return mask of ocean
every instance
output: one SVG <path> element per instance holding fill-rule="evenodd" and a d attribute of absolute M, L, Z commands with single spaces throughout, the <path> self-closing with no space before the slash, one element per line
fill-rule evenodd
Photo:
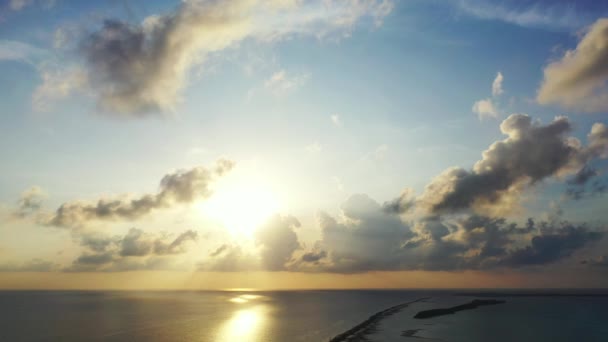
<path fill-rule="evenodd" d="M 605 292 L 591 291 L 559 291 L 570 296 L 555 296 L 556 290 L 535 291 L 533 296 L 521 291 L 504 291 L 500 293 L 454 290 L 431 291 L 427 290 L 329 290 L 325 291 L 276 291 L 272 292 L 190 291 L 0 291 L 0 341 L 142 341 L 159 342 L 180 341 L 257 342 L 290 342 L 327 341 L 363 322 L 376 313 L 396 305 L 428 298 L 397 309 L 366 327 L 365 334 L 358 336 L 343 336 L 340 341 L 417 341 L 423 338 L 439 341 L 469 342 L 486 341 L 608 341 L 608 297 Z M 505 300 L 504 304 L 485 306 L 427 319 L 413 319 L 416 313 L 423 310 L 449 307 L 469 302 L 477 298 L 493 298 Z"/>

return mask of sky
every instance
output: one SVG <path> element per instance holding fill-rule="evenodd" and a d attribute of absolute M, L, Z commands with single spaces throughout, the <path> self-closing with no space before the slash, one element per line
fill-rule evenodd
<path fill-rule="evenodd" d="M 608 187 L 608 4 L 596 1 L 464 0 L 236 0 L 132 1 L 6 0 L 0 1 L 0 245 L 0 289 L 227 289 L 518 287 L 608 287 L 607 191 Z"/>

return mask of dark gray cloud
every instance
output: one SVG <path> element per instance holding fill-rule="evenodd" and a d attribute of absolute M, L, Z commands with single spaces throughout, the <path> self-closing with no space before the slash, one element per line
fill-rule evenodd
<path fill-rule="evenodd" d="M 570 109 L 588 112 L 605 112 L 608 108 L 608 18 L 601 18 L 595 22 L 581 40 L 575 49 L 567 51 L 560 60 L 550 63 L 544 70 L 544 79 L 537 96 L 537 101 L 542 104 L 557 104 Z"/>
<path fill-rule="evenodd" d="M 183 1 L 174 12 L 163 15 L 148 17 L 143 23 L 136 25 L 117 20 L 106 20 L 99 31 L 93 32 L 82 41 L 80 49 L 86 60 L 89 82 L 98 95 L 100 105 L 109 111 L 127 114 L 143 114 L 171 109 L 176 103 L 180 91 L 186 81 L 186 73 L 193 64 L 202 62 L 207 54 L 222 50 L 245 37 L 251 32 L 247 24 L 247 15 L 253 2 L 239 0 L 234 2 L 211 1 Z"/>
<path fill-rule="evenodd" d="M 414 217 L 409 221 L 402 221 L 399 217 L 386 212 L 378 203 L 363 195 L 354 195 L 342 207 L 342 221 L 323 213 L 318 214 L 323 237 L 314 247 L 303 252 L 298 263 L 292 265 L 294 270 L 317 272 L 355 273 L 380 270 L 482 270 L 542 265 L 560 262 L 604 236 L 602 231 L 591 229 L 584 224 L 580 225 L 564 222 L 553 222 L 528 220 L 522 224 L 511 222 L 504 218 L 491 217 L 472 214 L 441 216 Z"/>
<path fill-rule="evenodd" d="M 305 253 L 301 256 L 301 260 L 304 262 L 311 263 L 317 263 L 321 260 L 327 257 L 327 252 L 322 250 L 320 251 L 314 251 Z"/>
<path fill-rule="evenodd" d="M 590 231 L 583 226 L 576 226 L 565 224 L 557 229 L 552 229 L 541 234 L 533 237 L 530 245 L 522 248 L 511 251 L 508 256 L 501 260 L 502 264 L 513 267 L 517 267 L 529 265 L 535 265 L 551 263 L 569 256 L 574 252 L 582 248 L 590 242 L 599 240 L 605 233 Z"/>
<path fill-rule="evenodd" d="M 234 163 L 227 160 L 219 160 L 213 169 L 198 167 L 187 170 L 181 170 L 164 176 L 160 183 L 160 191 L 155 194 L 147 194 L 134 198 L 127 195 L 106 199 L 100 199 L 95 202 L 74 201 L 62 204 L 55 212 L 40 219 L 40 223 L 51 226 L 76 228 L 81 227 L 94 220 L 108 221 L 119 220 L 134 220 L 146 215 L 157 209 L 169 207 L 173 205 L 190 203 L 198 199 L 205 199 L 211 195 L 211 184 L 219 177 L 223 175 L 233 167 Z"/>
<path fill-rule="evenodd" d="M 80 243 L 85 249 L 79 257 L 73 261 L 71 265 L 63 270 L 71 272 L 116 271 L 125 271 L 145 269 L 174 269 L 176 265 L 174 256 L 187 252 L 191 242 L 198 240 L 198 232 L 191 230 L 185 231 L 174 237 L 172 234 L 162 233 L 155 234 L 147 233 L 140 229 L 132 228 L 123 236 L 109 236 L 96 233 L 84 233 L 79 236 Z"/>
<path fill-rule="evenodd" d="M 576 139 L 565 135 L 572 130 L 572 124 L 564 117 L 559 117 L 546 126 L 534 121 L 528 115 L 514 114 L 503 121 L 500 127 L 502 132 L 509 137 L 504 140 L 493 143 L 483 154 L 483 158 L 476 163 L 472 170 L 453 168 L 447 170 L 435 178 L 426 188 L 417 204 L 428 208 L 431 213 L 449 213 L 472 209 L 478 213 L 499 216 L 509 212 L 519 205 L 519 198 L 522 191 L 550 177 L 560 177 L 578 172 L 595 158 L 605 158 L 608 150 L 608 139 L 606 139 L 606 127 L 602 124 L 594 125 L 588 137 L 588 145 L 584 146 Z"/>
<path fill-rule="evenodd" d="M 572 185 L 581 186 L 585 185 L 585 184 L 598 175 L 598 171 L 588 166 L 585 166 L 571 178 L 568 180 L 568 184 Z"/>

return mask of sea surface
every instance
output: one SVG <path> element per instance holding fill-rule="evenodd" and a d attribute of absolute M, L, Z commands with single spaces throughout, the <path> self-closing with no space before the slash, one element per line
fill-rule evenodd
<path fill-rule="evenodd" d="M 529 291 L 464 291 L 460 290 L 420 291 L 357 290 L 343 291 L 321 291 L 234 292 L 208 291 L 191 292 L 187 291 L 138 291 L 0 291 L 0 341 L 143 341 L 158 342 L 181 341 L 271 342 L 326 341 L 362 322 L 375 313 L 396 305 L 426 297 L 430 299 L 414 303 L 393 314 L 382 319 L 366 337 L 369 341 L 421 341 L 425 338 L 437 341 L 469 342 L 486 341 L 608 341 L 608 291 L 558 291 L 569 296 L 553 296 L 557 290 L 536 290 L 531 297 Z M 412 318 L 418 311 L 464 304 L 476 298 L 492 298 L 506 300 L 504 304 L 487 306 L 423 320 Z M 403 331 L 417 330 L 415 337 L 403 337 Z"/>

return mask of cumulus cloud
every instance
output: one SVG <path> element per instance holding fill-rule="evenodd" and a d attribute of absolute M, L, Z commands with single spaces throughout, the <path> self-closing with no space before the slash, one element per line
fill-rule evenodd
<path fill-rule="evenodd" d="M 546 126 L 534 121 L 527 115 L 515 114 L 503 121 L 500 127 L 503 134 L 508 135 L 506 139 L 494 143 L 482 154 L 483 158 L 475 164 L 471 171 L 460 168 L 450 168 L 435 178 L 427 187 L 419 199 L 422 205 L 427 206 L 432 213 L 446 213 L 472 209 L 481 214 L 500 215 L 513 211 L 518 205 L 521 192 L 527 188 L 551 177 L 561 177 L 576 173 L 596 158 L 605 158 L 608 144 L 604 139 L 606 127 L 600 124 L 588 135 L 588 145 L 584 147 L 578 139 L 565 135 L 572 130 L 572 125 L 566 117 L 559 117 Z"/>
<path fill-rule="evenodd" d="M 401 221 L 398 216 L 385 213 L 382 206 L 365 194 L 358 194 L 350 197 L 341 207 L 344 220 L 340 221 L 324 212 L 319 213 L 318 218 L 322 236 L 315 253 L 327 253 L 324 262 L 318 267 L 326 271 L 351 273 L 373 270 L 399 269 L 403 258 L 402 243 L 413 236 L 409 226 Z"/>
<path fill-rule="evenodd" d="M 557 229 L 553 229 L 541 235 L 534 236 L 531 240 L 531 245 L 510 252 L 508 256 L 500 262 L 506 265 L 517 267 L 519 266 L 545 264 L 570 256 L 575 251 L 581 248 L 590 242 L 599 240 L 605 234 L 600 232 L 588 231 L 585 227 L 566 225 Z"/>
<path fill-rule="evenodd" d="M 187 170 L 181 170 L 165 175 L 160 182 L 160 190 L 154 194 L 147 194 L 136 197 L 125 195 L 117 197 L 100 199 L 94 202 L 76 201 L 64 203 L 53 213 L 46 215 L 39 220 L 42 224 L 60 227 L 70 227 L 74 228 L 81 227 L 94 220 L 103 220 L 107 221 L 118 220 L 133 220 L 146 215 L 155 210 L 169 207 L 176 204 L 186 204 L 201 199 L 205 199 L 211 195 L 211 185 L 216 179 L 232 169 L 234 162 L 227 160 L 219 160 L 214 168 L 197 167 Z"/>
<path fill-rule="evenodd" d="M 538 91 L 537 101 L 542 104 L 556 104 L 572 110 L 577 110 L 585 112 L 603 112 L 608 110 L 608 19 L 602 18 L 593 24 L 574 50 L 567 51 L 561 59 L 551 63 L 544 68 L 544 79 Z"/>
<path fill-rule="evenodd" d="M 479 119 L 482 120 L 488 118 L 497 118 L 499 114 L 497 109 L 496 109 L 493 101 L 490 97 L 486 99 L 479 100 L 474 103 L 472 108 L 473 112 L 477 114 Z"/>
<path fill-rule="evenodd" d="M 84 59 L 84 68 L 87 85 L 97 97 L 99 105 L 107 112 L 133 116 L 172 110 L 179 101 L 182 88 L 186 85 L 188 72 L 193 66 L 203 64 L 211 54 L 219 52 L 235 45 L 246 38 L 265 40 L 276 40 L 291 34 L 318 34 L 332 32 L 336 30 L 350 30 L 361 18 L 370 17 L 378 26 L 392 9 L 392 1 L 386 0 L 361 1 L 357 0 L 337 1 L 319 0 L 308 2 L 278 0 L 274 1 L 250 0 L 224 1 L 210 0 L 191 0 L 182 2 L 173 12 L 147 17 L 139 25 L 113 19 L 105 20 L 100 29 L 92 32 L 82 39 L 79 49 Z M 275 91 L 282 93 L 299 85 L 306 80 L 307 75 L 290 75 L 280 71 L 266 83 Z M 81 79 L 73 79 L 63 84 L 72 84 Z M 40 103 L 45 96 L 39 96 Z"/>
<path fill-rule="evenodd" d="M 295 229 L 300 227 L 300 223 L 295 217 L 289 216 L 284 217 L 279 215 L 275 215 L 255 231 L 255 239 L 256 243 L 260 248 L 261 261 L 264 268 L 273 271 L 284 270 L 288 262 L 291 261 L 293 253 L 301 247 Z"/>
<path fill-rule="evenodd" d="M 400 196 L 391 201 L 383 203 L 383 209 L 388 213 L 394 213 L 399 214 L 407 212 L 411 208 L 415 205 L 415 194 L 413 190 L 408 188 L 403 191 Z"/>
<path fill-rule="evenodd" d="M 193 230 L 187 230 L 176 236 L 165 233 L 148 233 L 138 228 L 132 228 L 123 236 L 115 236 L 101 235 L 97 233 L 85 233 L 80 236 L 80 245 L 86 250 L 64 270 L 73 272 L 92 271 L 123 271 L 143 269 L 173 269 L 176 263 L 173 257 L 187 252 L 189 246 L 198 239 L 198 233 Z"/>
<path fill-rule="evenodd" d="M 518 224 L 501 217 L 489 217 L 472 214 L 462 215 L 415 217 L 408 221 L 404 221 L 383 211 L 378 203 L 364 195 L 353 195 L 342 207 L 342 219 L 337 219 L 321 212 L 319 218 L 323 238 L 311 249 L 302 254 L 296 269 L 305 271 L 349 273 L 365 272 L 375 270 L 479 270 L 526 267 L 555 263 L 565 259 L 604 236 L 604 232 L 568 222 L 539 222 L 529 219 L 523 224 Z"/>
<path fill-rule="evenodd" d="M 215 271 L 230 272 L 262 270 L 267 271 L 277 271 L 288 270 L 296 260 L 295 252 L 301 250 L 302 247 L 295 230 L 300 227 L 300 223 L 294 216 L 284 216 L 276 214 L 270 218 L 256 229 L 253 238 L 253 245 L 247 248 L 237 244 L 226 243 L 221 245 L 211 252 L 206 259 L 199 263 L 198 269 L 205 271 Z"/>

